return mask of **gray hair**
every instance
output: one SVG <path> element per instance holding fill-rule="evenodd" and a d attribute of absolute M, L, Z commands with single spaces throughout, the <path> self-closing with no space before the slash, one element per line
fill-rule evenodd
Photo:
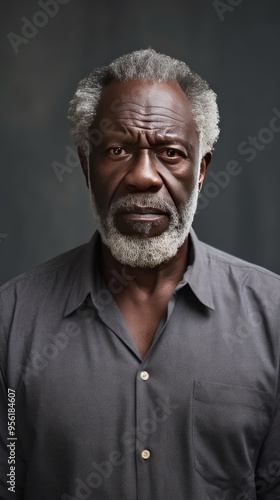
<path fill-rule="evenodd" d="M 212 150 L 214 144 L 217 140 L 219 135 L 219 114 L 216 99 L 216 95 L 205 80 L 195 73 L 183 62 L 159 53 L 149 48 L 149 49 L 136 51 L 120 57 L 107 66 L 97 68 L 79 83 L 73 98 L 70 102 L 68 117 L 72 124 L 71 133 L 74 140 L 79 149 L 85 153 L 89 153 L 90 135 L 90 128 L 93 122 L 102 91 L 110 83 L 116 81 L 120 82 L 135 79 L 155 80 L 159 82 L 171 80 L 176 80 L 188 98 L 191 104 L 194 118 L 200 137 L 201 154 L 203 155 Z"/>

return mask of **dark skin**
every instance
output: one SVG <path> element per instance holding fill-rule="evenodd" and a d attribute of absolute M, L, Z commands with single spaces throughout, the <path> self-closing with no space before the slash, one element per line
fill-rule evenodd
<path fill-rule="evenodd" d="M 116 82 L 109 84 L 103 91 L 92 128 L 97 128 L 103 118 L 110 119 L 110 129 L 105 132 L 99 145 L 93 148 L 89 157 L 80 154 L 82 167 L 89 187 L 88 171 L 89 169 L 91 185 L 99 212 L 106 218 L 111 203 L 129 194 L 156 194 L 172 204 L 177 210 L 190 196 L 197 181 L 201 188 L 211 157 L 211 152 L 201 157 L 199 153 L 199 135 L 196 128 L 189 100 L 175 80 L 161 83 L 142 80 L 132 80 L 125 82 Z M 166 310 L 169 299 L 184 273 L 187 265 L 188 247 L 188 238 L 172 259 L 154 268 L 138 268 L 126 266 L 125 272 L 132 277 L 122 291 L 113 295 L 142 357 L 146 355 L 152 343 L 155 331 Z M 119 214 L 115 219 L 116 228 L 124 234 L 152 237 L 163 233 L 168 227 L 170 218 L 164 213 L 155 213 L 151 210 L 136 206 L 128 213 Z M 102 244 L 102 258 L 104 275 L 107 285 L 112 277 L 112 269 L 121 273 L 124 266 L 115 259 L 108 248 Z M 148 224 L 149 228 L 146 236 L 140 230 Z"/>

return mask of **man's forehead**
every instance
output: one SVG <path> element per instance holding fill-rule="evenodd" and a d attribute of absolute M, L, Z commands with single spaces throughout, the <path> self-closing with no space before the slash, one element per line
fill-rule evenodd
<path fill-rule="evenodd" d="M 196 134 L 196 126 L 194 122 L 192 109 L 189 100 L 177 82 L 171 80 L 162 82 L 158 82 L 147 80 L 131 80 L 123 82 L 112 82 L 103 90 L 94 121 L 93 128 L 97 127 L 100 122 L 105 119 L 111 123 L 110 131 L 123 132 L 129 137 L 128 130 L 137 133 L 145 133 L 148 131 L 158 135 L 159 139 L 167 134 L 172 135 L 178 134 L 182 137 L 186 137 L 191 131 Z M 171 136 L 164 140 L 172 140 Z"/>
<path fill-rule="evenodd" d="M 191 112 L 191 106 L 187 97 L 177 82 L 173 80 L 163 81 L 139 80 L 131 80 L 120 82 L 112 82 L 103 89 L 99 103 L 97 107 L 97 113 L 99 114 L 106 110 L 116 114 L 119 112 L 124 112 L 129 109 L 137 111 L 139 107 L 144 108 L 154 113 L 164 113 L 165 110 L 172 113 L 179 118 L 185 112 Z"/>

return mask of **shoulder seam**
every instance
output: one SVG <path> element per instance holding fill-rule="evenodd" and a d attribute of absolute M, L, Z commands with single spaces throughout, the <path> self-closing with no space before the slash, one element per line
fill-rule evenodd
<path fill-rule="evenodd" d="M 25 272 L 22 277 L 14 278 L 9 282 L 5 285 L 5 284 L 0 287 L 0 295 L 1 295 L 12 287 L 31 277 L 35 276 L 39 276 L 45 273 L 50 274 L 60 268 L 62 268 L 67 265 L 66 261 L 65 263 L 55 265 L 48 270 L 46 269 L 41 269 L 40 271 L 40 267 L 36 269 Z M 42 267 L 45 264 L 41 264 Z"/>
<path fill-rule="evenodd" d="M 242 259 L 239 259 L 240 263 L 231 262 L 231 261 L 224 259 L 220 258 L 217 256 L 213 255 L 209 252 L 207 250 L 207 254 L 208 258 L 221 262 L 234 267 L 243 268 L 255 271 L 259 271 L 258 272 L 275 279 L 278 281 L 280 280 L 280 276 L 279 276 L 275 273 L 272 271 L 267 270 L 256 264 L 250 263 L 246 263 L 246 261 L 242 261 Z"/>

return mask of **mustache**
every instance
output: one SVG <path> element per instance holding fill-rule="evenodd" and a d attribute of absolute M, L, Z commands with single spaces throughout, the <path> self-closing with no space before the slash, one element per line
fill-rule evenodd
<path fill-rule="evenodd" d="M 170 215 L 176 213 L 177 216 L 178 214 L 176 207 L 172 202 L 168 200 L 168 201 L 159 196 L 151 194 L 132 194 L 121 198 L 115 202 L 113 202 L 110 208 L 110 214 L 115 215 L 123 211 L 133 210 L 136 207 L 147 207 L 166 213 Z"/>

